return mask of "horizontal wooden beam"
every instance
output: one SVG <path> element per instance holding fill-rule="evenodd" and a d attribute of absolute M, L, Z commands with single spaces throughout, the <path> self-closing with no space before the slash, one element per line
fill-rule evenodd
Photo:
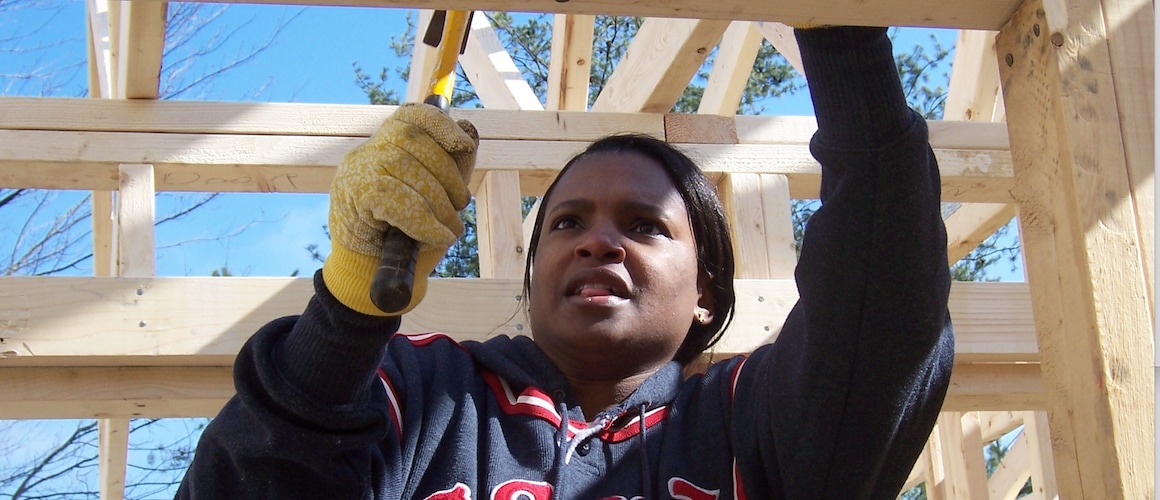
<path fill-rule="evenodd" d="M 628 16 L 692 18 L 729 20 L 776 21 L 792 23 L 809 23 L 839 25 L 916 26 L 997 30 L 1004 25 L 1019 4 L 1016 0 L 978 0 L 952 3 L 915 0 L 896 0 L 889 2 L 867 2 L 860 0 L 820 0 L 815 2 L 727 0 L 709 2 L 702 0 L 641 0 L 629 2 L 614 0 L 574 0 L 566 2 L 531 2 L 508 0 L 226 0 L 241 3 L 264 3 L 409 8 L 545 12 L 554 13 L 623 15 Z"/>
<path fill-rule="evenodd" d="M 391 110 L 376 106 L 250 105 L 207 104 L 203 107 L 171 107 L 164 103 L 109 103 L 96 100 L 0 99 L 0 106 L 12 104 L 0 118 L 0 186 L 54 189 L 115 189 L 117 164 L 146 163 L 156 165 L 158 191 L 283 192 L 327 192 L 336 165 L 345 153 L 363 140 Z M 473 187 L 488 170 L 518 170 L 524 195 L 541 194 L 561 166 L 591 140 L 618 131 L 637 131 L 665 138 L 665 115 L 647 115 L 564 112 L 462 110 L 455 115 L 475 121 L 483 137 Z M 817 127 L 812 118 L 765 117 L 735 120 L 739 144 L 680 144 L 714 180 L 727 173 L 766 173 L 787 175 L 794 198 L 815 198 L 820 181 L 820 169 L 808 151 L 808 138 Z M 969 202 L 1010 202 L 1014 179 L 1002 124 L 931 122 L 931 140 L 942 169 L 943 200 Z M 691 116 L 685 120 L 721 120 L 712 116 Z"/>
<path fill-rule="evenodd" d="M 0 350 L 0 366 L 58 366 L 229 365 L 244 341 L 262 325 L 274 318 L 301 313 L 313 291 L 310 278 L 238 278 L 228 277 L 120 278 L 0 277 Z M 956 283 L 952 288 L 950 309 L 956 325 L 957 359 L 962 362 L 1036 362 L 1038 357 L 1027 285 L 1018 283 Z M 519 309 L 522 281 L 517 279 L 433 279 L 426 300 L 403 320 L 403 332 L 442 331 L 464 340 L 527 333 L 524 316 Z M 792 280 L 737 280 L 737 315 L 729 332 L 715 350 L 725 356 L 745 352 L 774 339 L 798 294 Z"/>
<path fill-rule="evenodd" d="M 230 366 L 142 366 L 110 367 L 78 366 L 44 367 L 0 367 L 0 419 L 213 417 L 234 393 Z M 1003 410 L 1040 409 L 1043 405 L 1042 385 L 1039 381 L 1038 365 L 987 365 L 957 364 L 953 371 L 952 384 L 943 407 L 944 411 Z"/>

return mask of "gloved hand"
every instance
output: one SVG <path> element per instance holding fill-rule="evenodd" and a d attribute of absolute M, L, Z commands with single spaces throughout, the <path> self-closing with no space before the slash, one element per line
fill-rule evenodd
<path fill-rule="evenodd" d="M 330 190 L 329 225 L 333 249 L 323 265 L 323 279 L 330 292 L 345 305 L 364 314 L 387 316 L 370 301 L 369 289 L 382 252 L 383 233 L 390 227 L 397 227 L 420 243 L 411 303 L 404 310 L 390 314 L 401 314 L 414 308 L 425 295 L 428 276 L 464 229 L 457 213 L 471 201 L 467 183 L 473 169 L 479 140 L 474 126 L 466 120 L 455 122 L 437 108 L 426 104 L 407 104 L 400 107 L 369 140 L 350 151 L 340 164 Z"/>

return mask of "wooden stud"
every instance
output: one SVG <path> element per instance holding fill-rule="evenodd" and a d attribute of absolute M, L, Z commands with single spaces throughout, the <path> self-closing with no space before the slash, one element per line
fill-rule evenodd
<path fill-rule="evenodd" d="M 1031 476 L 1031 454 L 1029 450 L 1029 444 L 1026 432 L 1021 432 L 1010 445 L 1002 460 L 987 480 L 988 495 L 990 499 L 1016 500 L 1019 492 Z"/>
<path fill-rule="evenodd" d="M 755 23 L 746 21 L 735 21 L 729 25 L 721 39 L 714 62 L 703 93 L 698 110 L 698 114 L 713 114 L 732 117 L 736 115 L 741 98 L 750 76 L 762 41 L 762 35 Z"/>
<path fill-rule="evenodd" d="M 545 107 L 550 110 L 562 110 L 585 111 L 588 107 L 595 16 L 578 14 L 555 14 L 554 19 L 548 77 L 548 88 Z"/>
<path fill-rule="evenodd" d="M 148 2 L 113 0 L 113 4 L 119 4 L 119 18 L 117 62 L 115 66 L 117 73 L 115 94 L 118 98 L 141 99 L 157 99 L 159 95 L 159 87 L 163 49 L 165 40 L 166 20 L 168 1 L 154 1 Z"/>
<path fill-rule="evenodd" d="M 493 171 L 486 173 L 480 187 L 476 192 L 475 199 L 480 278 L 507 278 L 518 279 L 523 276 L 526 253 L 523 234 L 523 220 L 521 211 L 519 177 L 518 173 L 509 171 Z"/>
<path fill-rule="evenodd" d="M 434 73 L 437 62 L 437 49 L 424 43 L 421 34 L 425 33 L 433 15 L 433 10 L 427 9 L 419 9 L 416 24 L 416 32 L 409 69 L 407 85 L 405 92 L 405 102 L 421 102 L 426 98 L 431 86 L 431 78 Z"/>
<path fill-rule="evenodd" d="M 791 65 L 798 73 L 804 77 L 805 73 L 801 58 L 800 51 L 792 27 L 779 22 L 770 21 L 768 22 L 757 23 L 759 28 L 765 38 Z"/>
<path fill-rule="evenodd" d="M 986 471 L 982 458 L 982 441 L 977 418 L 971 413 L 944 411 L 939 415 L 937 429 L 942 447 L 945 476 L 942 492 L 945 497 L 955 499 L 988 500 L 988 495 Z"/>
<path fill-rule="evenodd" d="M 486 15 L 482 12 L 476 12 L 472 17 L 470 32 L 467 39 L 465 52 L 460 56 L 459 63 L 484 107 L 490 109 L 529 110 L 544 110 L 543 105 L 527 82 L 493 29 Z"/>
<path fill-rule="evenodd" d="M 591 108 L 594 112 L 646 112 L 661 113 L 670 111 L 708 55 L 712 47 L 718 43 L 730 22 L 724 21 L 655 18 L 645 20 Z"/>
<path fill-rule="evenodd" d="M 1055 472 L 1047 411 L 1028 411 L 1023 413 L 1024 433 L 1028 438 L 1031 468 L 1032 494 L 1031 499 L 1036 500 L 1054 500 L 1060 497 Z"/>
<path fill-rule="evenodd" d="M 128 418 L 107 418 L 98 420 L 99 472 L 100 500 L 120 500 L 124 498 L 126 472 L 127 468 L 130 422 Z"/>
<path fill-rule="evenodd" d="M 1017 212 L 1015 205 L 1010 203 L 972 203 L 964 204 L 944 220 L 948 237 L 948 264 L 953 265 L 971 252 L 1000 228 L 1010 222 Z"/>
<path fill-rule="evenodd" d="M 792 279 L 796 258 L 790 209 L 788 182 L 785 176 L 765 174 L 728 174 L 718 186 L 733 233 L 737 278 Z"/>
<path fill-rule="evenodd" d="M 1023 425 L 1023 413 L 1010 411 L 980 411 L 979 415 L 981 430 L 981 436 L 984 443 L 996 440 Z"/>
<path fill-rule="evenodd" d="M 1142 264 L 1137 216 L 1134 209 L 1114 84 L 1121 77 L 1110 64 L 1103 9 L 1097 0 L 1074 0 L 1046 3 L 1028 0 L 999 34 L 997 47 L 1015 165 L 1023 244 L 1038 330 L 1056 471 L 1061 497 L 1144 498 L 1151 495 L 1154 393 L 1152 319 Z"/>

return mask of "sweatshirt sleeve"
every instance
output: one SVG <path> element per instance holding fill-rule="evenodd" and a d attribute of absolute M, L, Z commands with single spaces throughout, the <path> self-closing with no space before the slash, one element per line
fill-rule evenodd
<path fill-rule="evenodd" d="M 821 208 L 809 219 L 795 276 L 800 297 L 774 344 L 757 349 L 738 373 L 734 398 L 733 443 L 744 488 L 752 493 L 775 491 L 787 498 L 894 498 L 900 489 L 935 422 L 949 382 L 954 346 L 947 304 L 949 288 L 945 230 L 940 213 L 940 180 L 923 118 L 907 108 L 885 28 L 838 28 L 798 30 L 797 35 L 819 127 L 811 142 L 811 152 L 822 165 Z"/>
<path fill-rule="evenodd" d="M 314 279 L 316 293 L 301 316 L 276 319 L 259 330 L 244 346 L 235 361 L 234 378 L 237 393 L 207 427 L 200 440 L 194 458 L 176 498 L 368 498 L 386 485 L 372 484 L 386 465 L 380 445 L 392 430 L 389 418 L 390 407 L 376 372 L 383 358 L 384 346 L 399 327 L 400 319 L 365 316 L 346 308 L 327 291 L 319 272 Z"/>

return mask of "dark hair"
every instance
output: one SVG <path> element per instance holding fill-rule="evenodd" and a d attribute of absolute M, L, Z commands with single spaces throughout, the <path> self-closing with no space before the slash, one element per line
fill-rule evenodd
<path fill-rule="evenodd" d="M 565 173 L 580 160 L 600 153 L 636 153 L 655 160 L 665 169 L 684 202 L 688 213 L 695 240 L 699 275 L 708 276 L 708 287 L 713 299 L 713 319 L 709 324 L 703 325 L 693 322 L 673 359 L 684 365 L 693 361 L 706 349 L 717 342 L 732 319 L 736 301 L 733 281 L 735 266 L 729 227 L 722 205 L 714 187 L 690 158 L 667 142 L 639 134 L 618 134 L 597 140 L 565 165 L 543 195 L 541 206 L 546 206 L 546 202 Z M 545 210 L 540 210 L 537 214 L 529 246 L 524 279 L 524 297 L 529 298 L 531 286 L 531 270 L 541 233 Z"/>

